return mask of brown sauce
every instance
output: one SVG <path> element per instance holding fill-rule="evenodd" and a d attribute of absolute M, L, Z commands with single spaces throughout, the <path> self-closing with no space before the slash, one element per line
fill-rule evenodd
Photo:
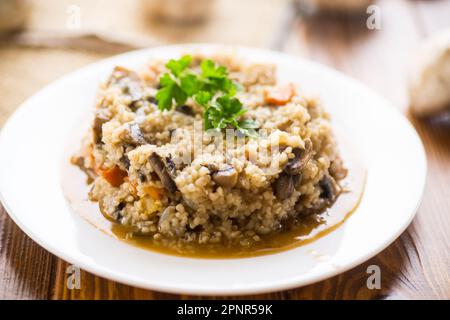
<path fill-rule="evenodd" d="M 131 228 L 110 221 L 103 217 L 98 207 L 98 203 L 91 202 L 86 198 L 90 187 L 86 185 L 86 178 L 83 172 L 69 162 L 70 155 L 73 154 L 73 150 L 68 151 L 67 156 L 63 161 L 62 185 L 65 196 L 74 212 L 101 231 L 115 238 L 137 247 L 166 254 L 199 258 L 241 258 L 271 254 L 295 248 L 312 242 L 330 233 L 338 228 L 356 211 L 363 197 L 367 174 L 360 161 L 351 149 L 339 139 L 341 152 L 345 164 L 349 172 L 348 176 L 342 183 L 344 190 L 333 205 L 328 210 L 321 214 L 308 217 L 300 222 L 291 224 L 276 233 L 261 237 L 261 240 L 249 246 L 234 245 L 235 246 L 188 244 L 175 248 L 164 245 L 150 237 L 130 236 Z"/>
<path fill-rule="evenodd" d="M 200 258 L 239 258 L 257 256 L 271 254 L 295 248 L 312 242 L 326 235 L 335 230 L 345 222 L 357 209 L 362 198 L 363 193 L 361 192 L 357 201 L 349 211 L 344 211 L 340 213 L 335 212 L 342 208 L 337 201 L 334 205 L 337 205 L 336 210 L 333 208 L 319 215 L 308 217 L 300 223 L 296 223 L 288 228 L 284 228 L 276 233 L 261 237 L 261 241 L 255 243 L 249 246 L 243 246 L 239 245 L 231 246 L 226 246 L 219 244 L 210 245 L 190 244 L 185 244 L 181 247 L 177 249 L 165 246 L 149 237 L 140 237 L 130 236 L 131 228 L 115 223 L 111 223 L 110 230 L 115 237 L 132 245 L 145 249 L 167 254 Z M 339 197 L 353 197 L 349 194 L 343 194 Z"/>

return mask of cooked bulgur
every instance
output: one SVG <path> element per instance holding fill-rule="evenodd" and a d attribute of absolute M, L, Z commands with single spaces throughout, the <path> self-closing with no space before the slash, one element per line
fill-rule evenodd
<path fill-rule="evenodd" d="M 109 219 L 129 227 L 136 234 L 149 237 L 169 247 L 175 247 L 190 244 L 251 245 L 267 235 L 282 231 L 286 223 L 323 211 L 334 202 L 340 191 L 339 181 L 345 177 L 346 173 L 336 147 L 328 115 L 317 100 L 302 96 L 292 84 L 277 83 L 275 66 L 267 64 L 252 64 L 232 56 L 207 57 L 227 68 L 229 77 L 239 87 L 236 96 L 247 110 L 242 119 L 252 119 L 258 123 L 257 137 L 246 136 L 232 130 L 212 131 L 204 132 L 203 127 L 203 107 L 190 98 L 183 105 L 162 112 L 155 97 L 160 85 L 160 78 L 166 72 L 165 61 L 154 61 L 138 73 L 118 66 L 107 81 L 100 86 L 92 128 L 83 144 L 82 155 L 73 157 L 73 162 L 83 168 L 94 181 L 88 198 L 98 202 L 102 213 Z M 195 69 L 205 57 L 193 56 L 192 64 Z"/>

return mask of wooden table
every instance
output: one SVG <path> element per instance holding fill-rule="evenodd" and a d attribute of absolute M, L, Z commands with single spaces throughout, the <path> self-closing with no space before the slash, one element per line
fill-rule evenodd
<path fill-rule="evenodd" d="M 30 23 L 30 29 L 44 34 L 49 31 L 66 31 L 65 26 L 67 5 L 76 4 L 82 9 L 83 29 L 105 32 L 121 30 L 126 36 L 144 34 L 157 43 L 201 42 L 218 42 L 266 47 L 308 57 L 336 68 L 362 81 L 389 99 L 407 114 L 407 85 L 409 64 L 420 40 L 450 25 L 450 0 L 379 0 L 377 4 L 381 10 L 381 30 L 366 29 L 366 20 L 344 17 L 306 17 L 296 13 L 292 4 L 282 0 L 218 0 L 211 19 L 203 24 L 179 27 L 149 22 L 141 17 L 136 1 L 71 1 L 47 0 L 37 2 Z M 303 288 L 245 298 L 307 299 L 450 299 L 450 124 L 448 120 L 436 119 L 421 120 L 410 117 L 425 144 L 428 160 L 428 178 L 423 202 L 413 223 L 392 245 L 364 264 L 336 277 Z M 20 299 L 140 299 L 195 298 L 138 289 L 101 278 L 85 272 L 81 273 L 81 290 L 68 290 L 66 286 L 66 262 L 49 253 L 32 241 L 14 224 L 0 206 L 0 298 Z M 67 49 L 63 47 L 39 48 L 7 43 L 0 47 L 0 93 L 0 124 L 4 121 L 23 100 L 46 84 L 69 71 L 106 56 L 111 52 L 90 48 Z M 380 266 L 382 275 L 381 290 L 369 290 L 366 285 L 367 276 L 366 269 L 371 263 Z M 103 10 L 107 2 L 111 7 L 106 15 Z"/>

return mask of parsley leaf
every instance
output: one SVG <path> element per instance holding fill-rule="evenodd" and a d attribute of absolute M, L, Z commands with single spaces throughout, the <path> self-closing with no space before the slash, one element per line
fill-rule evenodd
<path fill-rule="evenodd" d="M 245 119 L 247 120 L 240 121 L 238 124 L 240 128 L 247 129 L 255 129 L 259 128 L 259 126 L 257 122 L 253 120 L 249 119 Z"/>
<path fill-rule="evenodd" d="M 212 60 L 208 59 L 201 62 L 201 77 L 204 82 L 204 90 L 214 93 L 221 91 L 229 95 L 234 95 L 236 91 L 236 87 L 232 81 L 228 77 L 228 73 L 226 67 L 216 65 Z"/>
<path fill-rule="evenodd" d="M 258 128 L 258 124 L 252 120 L 245 120 L 238 122 L 238 118 L 248 111 L 242 107 L 242 103 L 236 98 L 225 95 L 217 98 L 209 107 L 205 112 L 204 116 L 205 128 L 206 130 L 213 129 L 224 129 L 228 127 L 231 127 L 236 129 L 243 134 L 249 136 L 258 136 L 255 129 Z"/>
<path fill-rule="evenodd" d="M 228 96 L 220 96 L 222 97 L 218 97 L 216 101 L 216 105 L 222 110 L 222 115 L 227 118 L 240 116 L 246 112 L 247 110 L 242 108 L 242 103 L 236 98 L 232 98 Z"/>
<path fill-rule="evenodd" d="M 177 60 L 172 59 L 166 64 L 166 68 L 171 71 L 172 74 L 176 77 L 177 77 L 185 70 L 186 70 L 192 61 L 192 57 L 190 55 L 186 55 Z"/>
<path fill-rule="evenodd" d="M 175 85 L 172 90 L 172 94 L 178 106 L 179 105 L 183 105 L 187 100 L 188 96 L 185 91 L 184 91 L 177 85 Z"/>
<path fill-rule="evenodd" d="M 216 66 L 214 62 L 212 60 L 208 59 L 207 60 L 203 60 L 201 64 L 201 68 L 202 76 L 205 78 L 222 78 L 227 77 L 228 73 L 225 67 L 221 66 Z"/>
<path fill-rule="evenodd" d="M 256 130 L 255 129 L 259 128 L 259 127 L 258 123 L 253 120 L 249 119 L 245 119 L 247 120 L 240 121 L 237 126 L 238 131 L 244 135 L 250 136 L 253 137 L 258 137 L 258 134 Z"/>
<path fill-rule="evenodd" d="M 177 80 L 188 67 L 192 61 L 192 57 L 190 55 L 186 55 L 177 60 L 172 59 L 166 64 L 166 68 L 172 73 L 173 77 L 168 73 L 166 73 L 161 77 L 160 82 L 161 89 L 157 92 L 156 97 L 158 101 L 158 107 L 161 111 L 165 110 L 169 110 L 172 108 L 173 100 L 179 105 L 184 104 L 189 96 L 199 91 L 200 85 L 194 75 L 184 75 L 177 83 Z"/>
<path fill-rule="evenodd" d="M 186 93 L 181 89 L 177 82 L 172 79 L 169 74 L 165 73 L 161 78 L 160 83 L 162 87 L 157 93 L 156 98 L 158 101 L 158 107 L 161 111 L 164 110 L 169 110 L 172 108 L 173 100 L 174 98 L 178 105 L 184 104 L 188 97 Z"/>
<path fill-rule="evenodd" d="M 212 98 L 212 94 L 210 92 L 206 91 L 199 91 L 195 96 L 194 98 L 196 102 L 200 105 L 204 107 L 207 107 L 208 104 Z"/>
<path fill-rule="evenodd" d="M 198 79 L 196 75 L 192 74 L 188 74 L 180 78 L 180 83 L 181 87 L 183 90 L 188 96 L 192 96 L 196 94 L 201 90 L 202 84 L 200 80 Z"/>
<path fill-rule="evenodd" d="M 173 98 L 172 89 L 174 85 L 176 85 L 175 81 L 170 78 L 169 74 L 165 74 L 161 77 L 160 81 L 160 84 L 162 88 L 157 92 L 156 97 L 156 98 L 158 102 L 158 108 L 161 110 L 170 110 L 172 106 L 172 102 Z"/>

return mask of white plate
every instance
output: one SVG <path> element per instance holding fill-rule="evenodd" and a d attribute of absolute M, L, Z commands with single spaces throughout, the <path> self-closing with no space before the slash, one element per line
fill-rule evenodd
<path fill-rule="evenodd" d="M 400 235 L 412 220 L 422 197 L 426 173 L 426 160 L 423 147 L 414 129 L 404 117 L 384 99 L 362 85 L 339 73 L 318 64 L 283 54 L 257 49 L 237 47 L 237 54 L 245 58 L 272 62 L 278 65 L 278 75 L 281 80 L 297 82 L 305 91 L 319 94 L 332 117 L 333 122 L 350 133 L 353 144 L 360 154 L 368 171 L 366 190 L 359 208 L 344 225 L 328 235 L 310 244 L 277 254 L 241 259 L 200 259 L 176 257 L 148 251 L 128 245 L 101 232 L 72 212 L 62 193 L 61 184 L 61 161 L 71 135 L 82 119 L 92 112 L 94 96 L 99 82 L 107 76 L 116 64 L 136 69 L 155 57 L 174 57 L 189 49 L 204 51 L 214 51 L 221 48 L 211 45 L 182 45 L 142 50 L 114 57 L 89 66 L 64 77 L 33 96 L 20 107 L 3 128 L 0 137 L 0 189 L 2 202 L 12 218 L 32 239 L 57 256 L 94 274 L 134 286 L 176 293 L 197 294 L 247 294 L 279 290 L 301 286 L 328 278 L 358 265 L 381 251 Z M 328 259 L 317 259 L 315 252 Z"/>

